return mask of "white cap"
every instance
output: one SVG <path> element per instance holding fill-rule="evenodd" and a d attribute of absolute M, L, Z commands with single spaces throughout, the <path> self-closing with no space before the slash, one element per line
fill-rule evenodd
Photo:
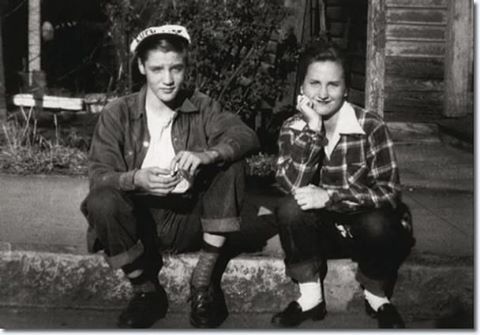
<path fill-rule="evenodd" d="M 145 39 L 150 36 L 155 35 L 161 34 L 172 35 L 178 36 L 185 39 L 189 45 L 191 42 L 190 36 L 187 31 L 185 27 L 180 25 L 162 25 L 164 26 L 151 27 L 144 30 L 138 34 L 136 38 L 131 42 L 130 47 L 130 52 L 133 53 L 135 52 L 139 44 Z"/>

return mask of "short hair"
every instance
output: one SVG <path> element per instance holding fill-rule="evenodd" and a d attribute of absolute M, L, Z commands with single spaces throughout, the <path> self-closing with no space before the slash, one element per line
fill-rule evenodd
<path fill-rule="evenodd" d="M 177 36 L 169 34 L 156 34 L 146 38 L 137 46 L 136 53 L 137 56 L 144 65 L 147 58 L 149 52 L 155 50 L 160 50 L 165 52 L 172 51 L 180 53 L 185 53 L 185 61 L 187 64 L 188 54 L 188 42 L 184 38 Z"/>
<path fill-rule="evenodd" d="M 320 61 L 330 61 L 338 63 L 342 66 L 344 78 L 347 88 L 349 85 L 349 66 L 348 59 L 344 50 L 335 43 L 324 38 L 323 38 L 313 40 L 306 45 L 303 51 L 300 55 L 298 67 L 299 82 L 302 83 L 304 80 L 308 70 L 308 68 L 312 63 Z"/>

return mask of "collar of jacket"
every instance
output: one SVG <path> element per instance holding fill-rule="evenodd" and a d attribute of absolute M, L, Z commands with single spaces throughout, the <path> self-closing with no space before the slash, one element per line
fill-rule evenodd
<path fill-rule="evenodd" d="M 177 112 L 185 113 L 198 112 L 198 108 L 192 103 L 191 98 L 194 93 L 194 91 L 182 89 L 178 92 L 180 101 L 182 101 L 181 105 L 174 110 Z M 137 96 L 137 108 L 134 109 L 133 114 L 133 119 L 137 119 L 146 113 L 146 108 L 145 108 L 147 88 L 145 84 L 138 93 Z"/>

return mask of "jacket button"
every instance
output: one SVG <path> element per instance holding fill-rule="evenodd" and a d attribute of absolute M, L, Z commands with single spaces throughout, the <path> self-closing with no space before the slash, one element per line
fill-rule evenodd
<path fill-rule="evenodd" d="M 143 144 L 144 147 L 148 147 L 149 146 L 149 142 L 148 141 L 144 141 Z"/>

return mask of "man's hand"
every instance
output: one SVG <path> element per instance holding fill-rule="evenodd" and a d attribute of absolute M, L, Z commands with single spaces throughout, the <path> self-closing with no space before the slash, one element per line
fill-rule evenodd
<path fill-rule="evenodd" d="M 171 163 L 170 167 L 172 171 L 183 170 L 187 172 L 190 176 L 194 176 L 197 170 L 200 165 L 208 165 L 216 162 L 219 158 L 218 152 L 214 151 L 195 152 L 189 151 L 179 151 L 173 159 Z"/>
<path fill-rule="evenodd" d="M 320 187 L 316 186 L 310 184 L 310 185 L 303 187 L 297 188 L 293 190 L 293 195 L 297 203 L 302 210 L 319 209 L 324 208 L 330 199 L 328 192 L 324 189 Z"/>
<path fill-rule="evenodd" d="M 140 169 L 135 173 L 134 182 L 135 186 L 143 190 L 148 192 L 153 193 L 160 195 L 166 195 L 170 193 L 176 186 L 181 180 L 179 174 L 171 174 L 169 170 L 156 167 L 150 167 L 148 168 Z"/>
<path fill-rule="evenodd" d="M 321 131 L 321 124 L 322 120 L 320 115 L 316 113 L 313 107 L 313 103 L 311 99 L 304 95 L 299 95 L 297 98 L 297 104 L 296 108 L 303 114 L 309 126 L 309 128 L 315 131 Z"/>

